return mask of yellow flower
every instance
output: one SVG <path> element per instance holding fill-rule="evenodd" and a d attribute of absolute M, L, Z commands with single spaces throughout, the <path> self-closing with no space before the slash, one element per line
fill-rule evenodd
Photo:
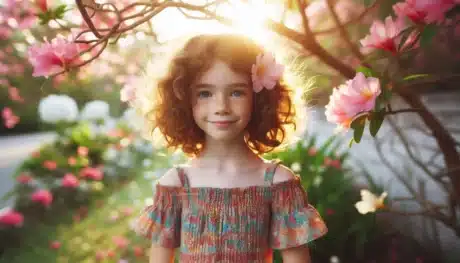
<path fill-rule="evenodd" d="M 104 184 L 101 182 L 92 182 L 91 187 L 93 191 L 102 191 L 104 187 Z"/>
<path fill-rule="evenodd" d="M 369 191 L 364 189 L 360 192 L 362 200 L 356 203 L 355 206 L 359 213 L 364 214 L 371 212 L 375 212 L 378 209 L 380 209 L 384 207 L 384 200 L 387 196 L 387 192 L 384 192 L 378 197 Z"/>

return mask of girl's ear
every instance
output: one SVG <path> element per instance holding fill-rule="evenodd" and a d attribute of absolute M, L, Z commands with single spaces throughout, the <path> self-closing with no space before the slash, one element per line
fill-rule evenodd
<path fill-rule="evenodd" d="M 182 85 L 183 76 L 179 75 L 179 76 L 175 78 L 172 84 L 172 87 L 174 95 L 180 100 L 183 100 L 185 97 L 183 93 L 183 89 L 180 89 L 181 83 Z"/>

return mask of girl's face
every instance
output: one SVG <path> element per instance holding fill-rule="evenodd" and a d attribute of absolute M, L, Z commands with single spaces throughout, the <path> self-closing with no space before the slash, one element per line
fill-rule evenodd
<path fill-rule="evenodd" d="M 205 72 L 192 86 L 192 93 L 193 113 L 194 119 L 197 124 L 207 135 L 207 140 L 211 139 L 221 141 L 229 141 L 241 138 L 246 127 L 250 120 L 253 104 L 253 96 L 254 96 L 250 82 L 247 76 L 235 72 L 223 61 L 217 60 L 208 71 Z"/>

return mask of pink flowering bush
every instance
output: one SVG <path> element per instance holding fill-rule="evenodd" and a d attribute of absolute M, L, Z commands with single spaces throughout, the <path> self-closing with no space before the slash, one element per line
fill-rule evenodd
<path fill-rule="evenodd" d="M 20 244 L 21 240 L 27 235 L 27 231 L 23 232 L 23 228 L 32 229 L 42 222 L 55 222 L 71 215 L 76 223 L 88 216 L 88 206 L 94 204 L 95 200 L 105 196 L 121 185 L 133 179 L 143 160 L 151 154 L 139 149 L 132 145 L 130 140 L 126 139 L 133 132 L 121 121 L 113 131 L 92 136 L 86 124 L 78 124 L 70 128 L 71 132 L 57 139 L 53 144 L 44 146 L 38 151 L 33 153 L 18 169 L 16 179 L 17 184 L 7 196 L 2 198 L 15 197 L 14 206 L 10 209 L 0 211 L 0 252 L 8 247 Z M 132 156 L 134 162 L 127 166 L 118 166 L 119 160 L 104 157 L 110 149 L 116 155 L 120 150 L 126 155 Z M 119 211 L 122 216 L 131 216 L 132 210 L 126 208 Z M 16 241 L 10 243 L 3 240 L 12 239 Z M 58 246 L 54 245 L 50 248 L 57 250 Z M 119 145 L 123 139 L 123 146 Z M 116 239 L 121 242 L 124 240 Z"/>
<path fill-rule="evenodd" d="M 81 50 L 79 45 L 71 40 L 67 39 L 60 35 L 55 38 L 50 42 L 47 42 L 34 45 L 29 48 L 28 57 L 30 62 L 34 68 L 33 76 L 47 76 L 52 75 L 67 69 L 70 66 L 79 62 L 79 54 Z"/>
<path fill-rule="evenodd" d="M 350 128 L 354 129 L 354 136 L 350 143 L 359 142 L 363 134 L 366 121 L 370 122 L 369 129 L 372 136 L 376 135 L 386 115 L 396 113 L 388 107 L 394 86 L 404 85 L 404 81 L 426 76 L 424 74 L 401 77 L 390 76 L 386 67 L 377 67 L 373 68 L 360 66 L 356 76 L 352 79 L 334 89 L 326 106 L 326 116 L 328 121 L 337 124 L 339 129 L 346 130 Z M 402 56 L 416 48 L 420 48 L 420 43 L 426 45 L 433 36 L 433 24 L 439 24 L 446 23 L 445 18 L 447 12 L 454 8 L 458 2 L 454 0 L 442 0 L 438 1 L 424 0 L 406 0 L 405 2 L 397 3 L 392 7 L 398 17 L 387 16 L 384 22 L 377 20 L 371 25 L 369 34 L 359 41 L 364 49 L 372 52 L 385 51 L 391 57 L 397 57 L 400 63 Z"/>
<path fill-rule="evenodd" d="M 374 109 L 377 96 L 381 94 L 381 89 L 379 79 L 371 77 L 366 78 L 363 73 L 358 72 L 355 78 L 346 82 L 347 83 L 334 89 L 332 94 L 330 97 L 330 101 L 326 108 L 326 112 L 327 120 L 337 124 L 344 129 L 350 128 L 350 125 L 355 118 L 361 114 L 365 114 Z"/>

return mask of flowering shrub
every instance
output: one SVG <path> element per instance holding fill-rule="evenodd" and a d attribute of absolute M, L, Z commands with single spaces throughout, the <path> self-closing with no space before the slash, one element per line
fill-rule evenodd
<path fill-rule="evenodd" d="M 140 167 L 144 166 L 144 159 L 151 156 L 153 150 L 148 143 L 140 139 L 134 139 L 131 129 L 127 127 L 125 121 L 120 121 L 115 128 L 104 133 L 93 134 L 88 123 L 83 122 L 67 128 L 66 132 L 50 145 L 46 145 L 26 159 L 15 174 L 17 185 L 5 198 L 15 197 L 14 207 L 2 209 L 0 213 L 0 251 L 22 244 L 21 240 L 27 236 L 31 230 L 43 223 L 59 222 L 58 218 L 73 214 L 74 220 L 81 220 L 87 213 L 87 207 L 95 202 L 94 200 L 102 198 L 119 186 L 133 179 Z M 59 247 L 54 243 L 53 248 Z M 129 162 L 125 161 L 129 157 Z"/>

